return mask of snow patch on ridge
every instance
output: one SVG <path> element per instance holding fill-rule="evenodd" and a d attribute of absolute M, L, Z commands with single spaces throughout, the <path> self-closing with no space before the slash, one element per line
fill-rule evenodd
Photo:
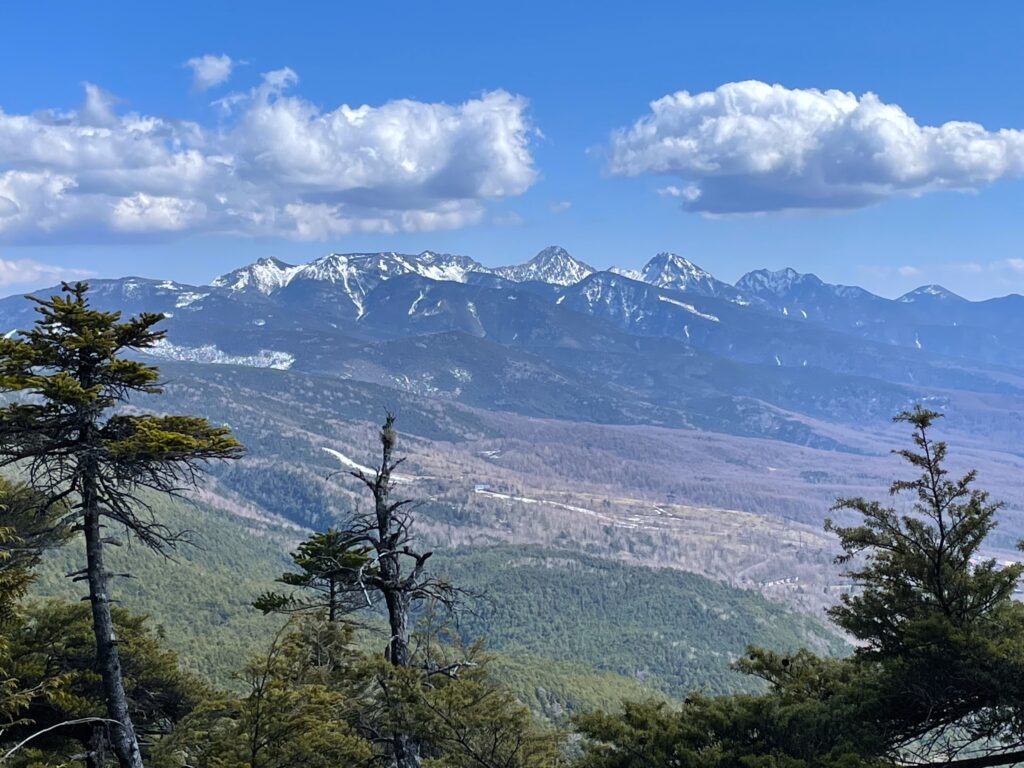
<path fill-rule="evenodd" d="M 223 364 L 283 370 L 287 370 L 293 365 L 295 358 L 291 353 L 272 350 L 261 350 L 251 355 L 232 355 L 224 352 L 214 345 L 210 344 L 194 347 L 173 344 L 164 339 L 146 350 L 146 354 L 163 359 L 211 364 Z"/>
<path fill-rule="evenodd" d="M 692 305 L 686 303 L 663 295 L 658 295 L 659 300 L 679 307 L 700 318 L 714 322 L 720 322 L 720 318 L 714 315 L 702 312 Z"/>

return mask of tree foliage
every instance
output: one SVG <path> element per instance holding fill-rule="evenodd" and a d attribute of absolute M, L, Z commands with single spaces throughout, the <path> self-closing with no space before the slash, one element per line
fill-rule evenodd
<path fill-rule="evenodd" d="M 105 564 L 106 525 L 120 526 L 150 548 L 161 550 L 176 543 L 181 536 L 150 513 L 141 491 L 177 494 L 193 484 L 205 460 L 238 457 L 241 447 L 228 430 L 196 417 L 140 415 L 117 410 L 134 395 L 159 395 L 159 369 L 127 356 L 129 352 L 152 348 L 164 339 L 164 332 L 154 328 L 164 316 L 147 312 L 122 322 L 120 313 L 99 311 L 89 306 L 87 283 L 64 284 L 61 294 L 47 300 L 31 297 L 40 316 L 32 328 L 0 341 L 0 389 L 21 396 L 0 411 L 0 466 L 19 466 L 50 505 L 67 504 L 69 521 L 85 535 L 86 567 L 78 574 L 88 582 L 98 665 L 103 682 L 108 719 L 117 723 L 109 736 L 121 768 L 142 768 L 142 759 L 127 700 L 110 602 L 109 573 Z"/>
<path fill-rule="evenodd" d="M 268 613 L 325 612 L 329 621 L 338 621 L 345 615 L 370 604 L 369 594 L 357 588 L 360 573 L 365 573 L 370 564 L 366 551 L 354 548 L 346 533 L 334 529 L 312 534 L 290 555 L 296 570 L 283 573 L 276 581 L 296 589 L 289 593 L 266 591 L 258 597 L 254 604 L 257 609 Z"/>
<path fill-rule="evenodd" d="M 16 741 L 35 733 L 45 732 L 33 739 L 19 759 L 43 755 L 51 760 L 68 759 L 75 755 L 91 755 L 92 764 L 103 765 L 102 755 L 110 740 L 102 680 L 96 668 L 96 657 L 89 607 L 80 603 L 48 601 L 25 606 L 21 621 L 9 635 L 13 672 L 33 693 L 20 709 L 22 725 L 9 730 L 4 740 Z M 162 639 L 145 618 L 115 607 L 113 613 L 119 641 L 125 691 L 131 715 L 139 736 L 143 756 L 208 694 L 210 688 L 200 679 L 183 671 L 175 654 L 163 647 Z"/>
<path fill-rule="evenodd" d="M 838 561 L 852 565 L 849 574 L 860 589 L 828 612 L 833 620 L 862 643 L 850 658 L 825 660 L 805 651 L 790 656 L 754 649 L 736 666 L 770 684 L 764 696 L 693 697 L 680 709 L 635 704 L 620 716 L 599 715 L 581 718 L 578 724 L 591 741 L 584 763 L 589 768 L 661 765 L 760 766 L 839 766 L 943 763 L 969 768 L 1014 764 L 1024 760 L 1024 606 L 1011 599 L 1023 569 L 1018 564 L 1001 567 L 980 555 L 986 536 L 995 528 L 998 506 L 974 486 L 974 471 L 952 480 L 945 466 L 947 445 L 932 440 L 929 431 L 940 414 L 920 408 L 897 415 L 896 422 L 911 424 L 913 447 L 896 452 L 920 474 L 891 484 L 890 495 L 897 500 L 909 493 L 911 501 L 903 509 L 860 498 L 839 500 L 835 509 L 856 512 L 861 523 L 851 526 L 828 525 L 838 536 L 843 552 Z"/>
<path fill-rule="evenodd" d="M 15 666 L 16 651 L 12 646 L 11 638 L 25 620 L 20 602 L 33 579 L 33 570 L 45 549 L 58 545 L 67 533 L 60 524 L 61 508 L 48 505 L 43 497 L 26 486 L 0 478 L 0 603 L 0 730 L 8 730 L 13 726 L 24 724 L 26 707 L 35 695 L 48 692 L 60 683 L 55 677 L 36 682 L 23 679 Z"/>
<path fill-rule="evenodd" d="M 335 622 L 321 622 L 314 619 L 291 626 L 276 638 L 266 653 L 251 660 L 242 674 L 245 688 L 242 697 L 213 697 L 202 704 L 159 748 L 157 765 L 189 765 L 198 768 L 290 768 L 294 766 L 325 768 L 368 763 L 373 754 L 372 745 L 357 733 L 354 726 L 363 699 L 359 690 L 362 680 L 351 668 L 359 659 L 351 647 L 351 629 Z"/>

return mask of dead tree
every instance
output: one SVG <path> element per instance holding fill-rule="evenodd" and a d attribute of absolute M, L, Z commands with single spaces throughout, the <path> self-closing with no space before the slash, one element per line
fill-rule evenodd
<path fill-rule="evenodd" d="M 390 634 L 385 649 L 385 658 L 393 668 L 414 670 L 418 666 L 411 647 L 411 614 L 417 605 L 426 601 L 452 610 L 459 592 L 444 581 L 429 578 L 424 569 L 433 552 L 417 550 L 412 531 L 415 504 L 412 499 L 394 498 L 395 471 L 405 460 L 394 456 L 397 435 L 394 427 L 395 417 L 388 413 L 380 433 L 381 462 L 371 475 L 359 469 L 350 473 L 369 489 L 373 499 L 373 510 L 356 514 L 344 534 L 351 549 L 366 555 L 365 562 L 352 573 L 349 587 L 362 593 L 366 605 L 381 600 L 386 608 Z M 418 768 L 421 762 L 419 746 L 413 736 L 401 728 L 382 737 L 395 768 Z M 423 669 L 424 674 L 433 674 L 433 670 Z"/>

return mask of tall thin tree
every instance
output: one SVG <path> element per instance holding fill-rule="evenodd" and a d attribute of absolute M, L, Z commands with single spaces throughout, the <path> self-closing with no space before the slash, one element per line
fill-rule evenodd
<path fill-rule="evenodd" d="M 373 509 L 355 515 L 348 526 L 334 533 L 360 561 L 354 567 L 346 569 L 346 589 L 364 597 L 364 605 L 380 601 L 385 604 L 390 632 L 384 657 L 395 671 L 416 670 L 412 674 L 439 674 L 445 671 L 433 669 L 426 662 L 419 669 L 410 645 L 412 610 L 416 604 L 428 601 L 452 609 L 459 592 L 444 581 L 432 578 L 426 572 L 426 564 L 433 552 L 416 548 L 412 531 L 414 500 L 394 497 L 395 471 L 405 459 L 394 457 L 397 438 L 394 415 L 388 413 L 379 435 L 381 451 L 379 464 L 372 474 L 359 469 L 350 473 L 368 488 L 373 498 Z M 417 768 L 422 763 L 416 737 L 404 726 L 398 725 L 379 740 L 384 742 L 392 765 L 396 768 Z M 394 710 L 401 707 L 399 703 L 392 702 L 386 681 L 382 681 L 386 706 Z M 394 722 L 402 723 L 393 710 L 390 719 Z"/>
<path fill-rule="evenodd" d="M 25 471 L 31 484 L 53 503 L 68 503 L 73 524 L 85 534 L 86 568 L 74 576 L 87 580 L 98 663 L 109 718 L 119 724 L 110 730 L 110 743 L 121 768 L 141 768 L 143 763 L 124 688 L 116 635 L 111 614 L 110 575 L 104 561 L 104 546 L 112 542 L 103 531 L 108 526 L 121 527 L 151 549 L 164 553 L 183 538 L 158 520 L 144 497 L 147 491 L 178 495 L 194 485 L 205 461 L 238 457 L 243 449 L 228 430 L 196 417 L 142 415 L 117 409 L 136 394 L 153 395 L 161 393 L 158 368 L 125 356 L 132 351 L 153 348 L 166 334 L 155 328 L 164 315 L 147 313 L 122 321 L 121 313 L 100 311 L 89 305 L 87 283 L 63 284 L 61 294 L 46 300 L 30 297 L 40 317 L 31 329 L 0 341 L 0 390 L 24 395 L 0 411 L 0 466 L 16 465 Z"/>

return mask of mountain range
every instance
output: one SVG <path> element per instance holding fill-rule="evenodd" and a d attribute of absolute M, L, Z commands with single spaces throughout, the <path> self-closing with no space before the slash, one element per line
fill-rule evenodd
<path fill-rule="evenodd" d="M 266 377 L 283 371 L 373 386 L 377 404 L 403 393 L 449 407 L 455 404 L 485 412 L 579 423 L 688 430 L 859 455 L 873 454 L 873 435 L 887 432 L 891 415 L 919 401 L 948 412 L 946 427 L 962 435 L 989 434 L 988 449 L 1016 458 L 1024 431 L 1024 297 L 1013 295 L 976 303 L 937 286 L 925 286 L 893 300 L 787 269 L 751 271 L 731 286 L 677 253 L 657 253 L 640 271 L 597 270 L 554 245 L 521 265 L 490 268 L 467 256 L 438 253 L 334 253 L 298 266 L 269 257 L 229 272 L 202 286 L 134 277 L 93 281 L 92 299 L 102 308 L 166 313 L 168 338 L 151 353 L 166 363 L 182 363 L 231 387 L 223 375 L 230 365 Z M 31 305 L 18 296 L 0 300 L 0 332 L 25 328 L 35 320 Z"/>
<path fill-rule="evenodd" d="M 658 253 L 640 271 L 597 270 L 554 245 L 524 264 L 491 268 L 469 257 L 434 252 L 331 254 L 302 265 L 265 258 L 199 285 L 136 277 L 92 281 L 91 299 L 100 309 L 164 312 L 167 339 L 147 353 L 160 364 L 167 384 L 156 408 L 198 414 L 231 426 L 249 450 L 245 460 L 217 468 L 203 498 L 218 508 L 285 526 L 322 528 L 360 502 L 359 488 L 347 488 L 336 469 L 373 463 L 373 429 L 386 409 L 397 413 L 414 494 L 425 500 L 420 523 L 423 538 L 441 546 L 517 544 L 566 547 L 635 564 L 679 568 L 766 594 L 803 610 L 817 611 L 843 589 L 821 523 L 837 497 L 884 495 L 896 466 L 889 453 L 907 438 L 890 417 L 918 402 L 946 413 L 940 427 L 959 466 L 978 468 L 982 484 L 1007 503 L 992 554 L 1008 559 L 1024 529 L 1024 417 L 1024 298 L 1016 295 L 973 303 L 937 286 L 925 286 L 893 300 L 790 270 L 756 270 L 729 285 L 678 254 Z M 31 303 L 14 295 L 0 300 L 0 333 L 27 328 L 37 319 Z"/>

